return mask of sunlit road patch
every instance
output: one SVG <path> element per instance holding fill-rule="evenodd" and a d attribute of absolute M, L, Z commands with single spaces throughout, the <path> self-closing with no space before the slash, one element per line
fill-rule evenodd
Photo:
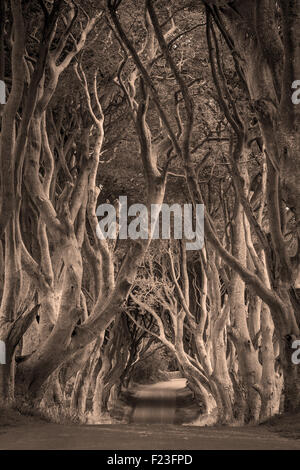
<path fill-rule="evenodd" d="M 131 423 L 148 424 L 160 423 L 169 424 L 173 424 L 175 419 L 176 405 L 176 399 L 177 391 L 184 388 L 186 383 L 185 379 L 174 379 L 167 382 L 163 382 L 153 385 L 145 386 L 138 390 L 135 394 L 136 401 L 131 418 Z"/>

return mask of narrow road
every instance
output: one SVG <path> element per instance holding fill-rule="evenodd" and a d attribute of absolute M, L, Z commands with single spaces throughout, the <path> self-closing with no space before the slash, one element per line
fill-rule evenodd
<path fill-rule="evenodd" d="M 300 441 L 284 438 L 272 433 L 262 426 L 239 428 L 203 428 L 163 424 L 144 425 L 140 424 L 124 425 L 64 425 L 41 423 L 0 428 L 0 450 L 143 450 L 248 450 L 300 450 Z"/>
<path fill-rule="evenodd" d="M 29 418 L 16 425 L 0 426 L 0 450 L 130 450 L 246 450 L 300 450 L 300 440 L 288 439 L 271 432 L 264 426 L 226 427 L 203 427 L 174 425 L 176 394 L 185 387 L 185 382 L 182 378 L 174 380 L 140 388 L 136 391 L 136 401 L 132 413 L 131 424 L 105 425 L 77 425 L 53 424 Z"/>
<path fill-rule="evenodd" d="M 177 391 L 184 388 L 186 384 L 186 379 L 174 379 L 167 382 L 161 382 L 157 384 L 144 386 L 137 390 L 135 394 L 135 406 L 131 418 L 131 423 L 144 424 L 173 424 L 175 419 L 176 403 L 176 397 Z"/>

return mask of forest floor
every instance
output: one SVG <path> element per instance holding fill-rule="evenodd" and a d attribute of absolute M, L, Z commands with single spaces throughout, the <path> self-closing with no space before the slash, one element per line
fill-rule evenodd
<path fill-rule="evenodd" d="M 14 410 L 0 410 L 0 450 L 11 450 L 77 449 L 96 450 L 208 450 L 264 450 L 300 450 L 300 414 L 288 415 L 273 418 L 266 423 L 258 426 L 232 427 L 217 426 L 205 427 L 178 424 L 183 415 L 188 416 L 192 422 L 193 412 L 185 408 L 183 388 L 185 384 L 176 380 L 153 385 L 139 387 L 136 391 L 129 418 L 129 424 L 87 425 L 65 424 L 53 424 L 33 416 L 24 416 Z"/>

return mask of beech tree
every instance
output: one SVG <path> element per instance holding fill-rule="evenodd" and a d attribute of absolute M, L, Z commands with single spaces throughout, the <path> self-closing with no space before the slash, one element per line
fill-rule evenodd
<path fill-rule="evenodd" d="M 290 204 L 284 199 L 279 177 L 280 167 L 273 156 L 274 148 L 279 152 L 274 136 L 267 142 L 268 132 L 265 128 L 266 111 L 259 113 L 262 98 L 254 100 L 251 94 L 253 84 L 251 80 L 261 80 L 253 67 L 254 53 L 247 58 L 254 75 L 249 78 L 248 69 L 244 71 L 246 60 L 239 60 L 235 49 L 233 56 L 235 68 L 249 98 L 249 104 L 254 105 L 255 116 L 259 125 L 255 139 L 249 139 L 249 125 L 232 97 L 224 71 L 215 28 L 219 29 L 221 35 L 232 50 L 235 38 L 231 38 L 220 19 L 221 13 L 224 17 L 237 14 L 231 3 L 227 7 L 223 1 L 222 5 L 206 5 L 206 31 L 208 50 L 213 80 L 218 94 L 218 101 L 233 132 L 228 158 L 231 168 L 233 180 L 239 203 L 236 209 L 232 248 L 228 250 L 224 247 L 216 231 L 214 221 L 210 214 L 206 212 L 205 236 L 232 270 L 230 289 L 232 293 L 231 313 L 235 316 L 235 341 L 238 354 L 249 355 L 241 372 L 246 380 L 250 375 L 255 383 L 259 376 L 259 363 L 254 357 L 253 346 L 246 328 L 246 315 L 244 307 L 244 290 L 246 285 L 254 291 L 270 309 L 281 351 L 280 359 L 285 381 L 285 409 L 296 409 L 299 405 L 299 387 L 298 368 L 291 362 L 292 342 L 299 333 L 298 314 L 291 302 L 291 291 L 295 285 L 299 262 L 297 226 L 294 203 Z M 128 39 L 113 8 L 111 12 L 115 25 L 125 45 L 130 51 L 135 62 L 151 91 L 153 101 L 167 130 L 177 156 L 182 159 L 187 183 L 193 203 L 203 203 L 203 196 L 192 157 L 191 150 L 195 112 L 195 105 L 188 86 L 164 37 L 158 15 L 153 3 L 149 0 L 146 5 L 162 55 L 181 93 L 184 110 L 179 110 L 180 141 L 172 129 L 172 125 L 160 103 L 160 99 L 151 77 L 143 65 L 132 43 Z M 270 237 L 262 229 L 249 203 L 247 185 L 247 172 L 245 166 L 241 166 L 249 152 L 250 144 L 261 137 L 263 141 L 263 151 L 266 157 L 266 189 L 262 193 L 262 212 L 267 202 L 269 231 Z M 291 143 L 295 141 L 295 131 L 297 124 L 297 111 L 294 110 L 289 89 L 284 82 L 285 74 L 281 73 L 279 82 L 282 90 L 282 100 L 279 111 L 284 113 L 283 100 L 290 111 L 290 131 L 294 134 Z M 254 12 L 255 2 L 251 2 L 239 15 L 244 19 L 243 25 L 248 23 L 248 14 L 253 22 L 253 32 L 243 30 L 238 22 L 229 31 L 242 31 L 247 38 L 257 33 Z M 295 218 L 292 231 L 297 247 L 292 254 L 288 247 L 288 242 L 285 238 L 286 224 L 281 221 L 288 209 Z M 282 41 L 283 55 L 286 61 L 296 50 L 283 34 Z M 265 263 L 258 262 L 258 257 L 251 241 L 251 228 L 259 241 Z M 294 11 L 281 8 L 281 18 L 276 21 L 297 21 L 297 15 L 292 16 Z M 243 225 L 246 225 L 247 237 L 247 248 L 255 265 L 255 270 L 248 269 L 246 265 L 246 233 Z M 250 49 L 242 43 L 240 56 Z M 265 333 L 273 327 L 269 317 L 268 326 L 264 326 Z M 255 54 L 260 53 L 260 44 L 257 39 Z M 263 97 L 264 103 L 274 102 L 267 96 Z M 266 83 L 264 90 L 269 90 L 271 83 Z M 274 17 L 277 5 L 272 4 Z M 265 66 L 270 67 L 268 57 Z M 260 388 L 255 387 L 258 393 L 262 393 Z M 268 310 L 264 310 L 264 316 L 268 314 Z M 279 249 L 279 237 L 282 242 Z M 266 352 L 270 349 L 266 343 Z M 286 167 L 293 161 L 292 157 Z M 273 212 L 277 206 L 276 216 Z M 276 130 L 277 139 L 280 133 Z M 286 142 L 285 151 L 289 148 Z M 215 27 L 212 22 L 213 17 L 215 21 Z M 264 53 L 269 50 L 265 46 Z M 256 411 L 253 419 L 257 419 Z M 271 145 L 273 150 L 267 150 Z"/>
<path fill-rule="evenodd" d="M 299 77 L 299 3 L 270 0 L 177 2 L 116 0 L 79 2 L 71 0 L 35 1 L 25 5 L 19 0 L 1 2 L 0 78 L 6 80 L 8 99 L 1 107 L 1 187 L 0 240 L 1 277 L 0 338 L 6 345 L 6 364 L 0 364 L 0 401 L 47 408 L 54 404 L 100 423 L 123 388 L 129 385 L 133 367 L 153 345 L 166 348 L 174 357 L 182 374 L 186 377 L 203 414 L 222 423 L 247 423 L 262 420 L 279 412 L 299 409 L 300 391 L 299 367 L 291 361 L 293 341 L 299 337 L 299 187 L 298 183 L 299 107 L 292 102 L 293 84 Z M 148 225 L 159 220 L 158 210 L 153 216 L 152 204 L 159 208 L 164 201 L 205 205 L 205 241 L 202 250 L 186 253 L 185 243 L 156 241 L 157 253 L 149 253 L 152 233 L 146 239 L 120 240 L 116 221 L 116 241 L 98 237 L 97 205 L 127 192 L 148 208 Z M 67 392 L 70 382 L 73 388 L 71 396 Z M 92 393 L 93 404 L 87 404 Z"/>
<path fill-rule="evenodd" d="M 16 395 L 25 400 L 40 399 L 47 381 L 60 365 L 78 353 L 83 356 L 90 351 L 98 337 L 112 321 L 130 289 L 137 269 L 151 239 L 133 242 L 115 279 L 111 247 L 96 236 L 97 219 L 95 213 L 99 188 L 95 183 L 104 134 L 104 116 L 98 93 L 97 74 L 95 70 L 90 84 L 79 57 L 75 63 L 74 75 L 79 82 L 85 102 L 76 102 L 76 96 L 71 97 L 71 104 L 79 110 L 79 115 L 72 119 L 67 106 L 51 110 L 51 100 L 56 89 L 59 77 L 82 50 L 90 34 L 97 24 L 101 33 L 103 10 L 97 10 L 92 18 L 80 5 L 58 1 L 49 6 L 41 3 L 44 21 L 37 33 L 38 50 L 36 59 L 26 62 L 24 15 L 20 2 L 12 2 L 13 27 L 11 32 L 13 36 L 12 57 L 17 69 L 13 71 L 10 97 L 4 111 L 1 139 L 3 157 L 8 147 L 10 158 L 2 158 L 3 164 L 11 167 L 2 171 L 3 195 L 2 201 L 9 199 L 8 205 L 3 203 L 7 212 L 2 211 L 3 229 L 5 233 L 5 272 L 1 312 L 1 336 L 7 344 L 7 365 L 1 369 L 3 392 L 0 397 L 5 401 L 13 400 L 13 384 L 16 377 Z M 153 155 L 150 133 L 146 120 L 149 99 L 141 81 L 142 96 L 138 105 L 134 99 L 135 91 L 128 93 L 126 86 L 120 77 L 120 85 L 132 104 L 131 110 L 140 144 L 148 195 L 148 204 L 162 204 L 167 172 L 157 170 L 157 155 Z M 39 346 L 20 359 L 15 375 L 13 355 L 18 342 L 36 315 L 39 308 Z M 82 291 L 83 267 L 81 250 L 86 250 L 94 266 L 94 305 L 87 311 L 85 297 Z M 33 242 L 25 239 L 26 225 L 34 231 L 36 238 Z M 16 121 L 21 105 L 22 119 L 15 133 Z M 76 33 L 73 29 L 80 14 L 83 18 Z M 28 81 L 28 90 L 23 97 L 25 77 Z M 16 188 L 19 196 L 13 205 Z M 135 78 L 129 85 L 135 88 Z M 38 301 L 32 309 L 30 303 Z M 11 182 L 6 174 L 12 174 Z M 23 272 L 17 266 L 22 264 Z M 118 68 L 123 67 L 123 59 Z M 118 69 L 115 76 L 118 81 Z"/>

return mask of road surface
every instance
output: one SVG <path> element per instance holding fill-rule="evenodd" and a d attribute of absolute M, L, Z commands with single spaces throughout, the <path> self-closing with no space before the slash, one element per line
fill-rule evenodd
<path fill-rule="evenodd" d="M 135 405 L 130 419 L 131 423 L 146 424 L 174 424 L 176 408 L 176 395 L 178 391 L 183 389 L 186 385 L 186 379 L 174 379 L 167 382 L 161 382 L 157 384 L 145 386 L 138 389 L 134 396 L 135 400 Z"/>
<path fill-rule="evenodd" d="M 273 450 L 300 450 L 300 440 L 287 439 L 269 431 L 265 426 L 225 427 L 202 427 L 174 425 L 176 393 L 184 386 L 183 381 L 173 381 L 140 388 L 136 394 L 136 403 L 132 415 L 132 423 L 128 425 L 76 425 L 54 424 L 31 418 L 25 419 L 15 425 L 0 426 L 0 450 L 129 450 Z"/>
<path fill-rule="evenodd" d="M 286 439 L 268 431 L 264 427 L 224 428 L 203 428 L 162 424 L 164 425 L 97 425 L 93 426 L 83 425 L 61 425 L 45 423 L 36 423 L 38 424 L 25 425 L 14 427 L 0 428 L 0 450 L 129 450 L 244 450 L 300 450 L 300 441 Z"/>

